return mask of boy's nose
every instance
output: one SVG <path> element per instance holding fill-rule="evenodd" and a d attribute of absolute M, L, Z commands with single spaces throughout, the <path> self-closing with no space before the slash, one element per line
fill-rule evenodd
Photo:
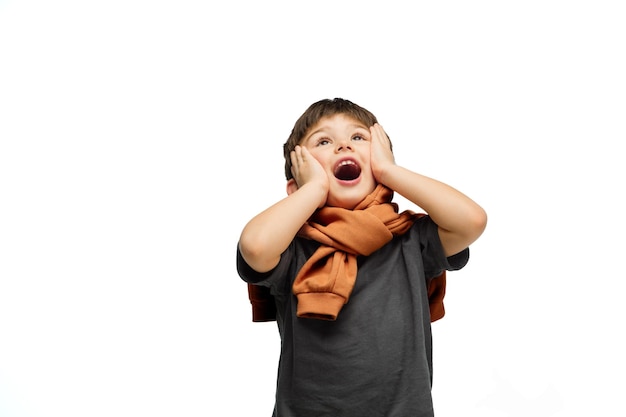
<path fill-rule="evenodd" d="M 339 152 L 348 150 L 352 150 L 350 143 L 348 140 L 337 141 L 336 152 Z"/>

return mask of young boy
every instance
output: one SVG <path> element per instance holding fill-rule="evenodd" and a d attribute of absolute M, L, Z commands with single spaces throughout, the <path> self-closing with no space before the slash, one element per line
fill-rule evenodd
<path fill-rule="evenodd" d="M 468 262 L 470 244 L 480 236 L 486 225 L 486 215 L 483 209 L 468 197 L 449 186 L 395 164 L 390 140 L 371 112 L 347 100 L 335 99 L 313 103 L 297 121 L 284 147 L 287 196 L 250 220 L 241 233 L 237 254 L 237 272 L 249 285 L 251 302 L 262 302 L 255 290 L 268 290 L 272 298 L 281 339 L 274 417 L 392 417 L 433 417 L 432 391 L 431 322 L 443 316 L 443 295 L 446 270 L 459 270 Z M 392 201 L 393 192 L 398 192 L 427 213 L 400 212 Z M 260 316 L 255 321 L 274 319 Z"/>

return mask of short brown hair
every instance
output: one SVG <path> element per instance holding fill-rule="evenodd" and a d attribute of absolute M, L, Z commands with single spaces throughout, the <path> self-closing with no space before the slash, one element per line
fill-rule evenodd
<path fill-rule="evenodd" d="M 357 120 L 369 127 L 374 125 L 377 121 L 376 117 L 369 111 L 347 100 L 340 98 L 324 99 L 312 104 L 300 117 L 296 122 L 289 137 L 283 147 L 285 162 L 285 175 L 287 180 L 293 178 L 291 170 L 292 165 L 291 162 L 290 154 L 302 141 L 310 129 L 322 119 L 328 117 L 338 114 L 344 114 Z"/>

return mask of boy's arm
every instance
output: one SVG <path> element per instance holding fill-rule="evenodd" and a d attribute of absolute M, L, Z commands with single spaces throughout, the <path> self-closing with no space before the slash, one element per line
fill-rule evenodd
<path fill-rule="evenodd" d="M 251 219 L 244 228 L 239 239 L 239 248 L 244 259 L 253 270 L 263 273 L 272 269 L 278 264 L 281 255 L 287 248 L 301 227 L 315 211 L 319 207 L 323 206 L 326 200 L 328 191 L 328 179 L 320 164 L 308 152 L 305 148 L 298 147 L 291 153 L 292 165 L 292 170 L 295 180 L 290 180 L 287 186 L 288 196 Z"/>
<path fill-rule="evenodd" d="M 459 191 L 441 182 L 414 172 L 395 164 L 388 138 L 381 126 L 377 124 L 371 128 L 372 137 L 371 152 L 372 169 L 376 180 L 393 190 L 425 210 L 439 227 L 439 234 L 446 256 L 451 256 L 466 248 L 480 236 L 486 227 L 487 217 L 485 212 L 479 205 Z"/>

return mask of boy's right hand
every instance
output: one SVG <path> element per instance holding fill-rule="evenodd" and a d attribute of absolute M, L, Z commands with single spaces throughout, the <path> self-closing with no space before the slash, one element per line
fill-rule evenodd
<path fill-rule="evenodd" d="M 323 198 L 317 208 L 325 206 L 330 185 L 328 176 L 319 162 L 311 154 L 306 147 L 296 146 L 290 155 L 292 166 L 291 171 L 298 188 L 299 189 L 306 185 L 317 187 L 322 190 Z"/>

